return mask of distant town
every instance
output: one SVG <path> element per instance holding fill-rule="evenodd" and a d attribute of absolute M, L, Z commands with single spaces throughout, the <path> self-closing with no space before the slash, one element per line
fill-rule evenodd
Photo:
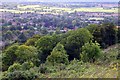
<path fill-rule="evenodd" d="M 40 2 L 26 2 L 22 3 L 1 3 L 0 6 L 0 25 L 2 28 L 1 34 L 3 31 L 2 37 L 3 37 L 1 42 L 9 41 L 14 41 L 18 39 L 18 34 L 21 33 L 29 33 L 25 35 L 28 37 L 26 38 L 28 38 L 35 34 L 41 34 L 41 35 L 57 33 L 64 33 L 70 30 L 75 30 L 82 27 L 85 27 L 91 24 L 100 24 L 108 22 L 112 22 L 117 25 L 118 23 L 118 3 L 79 3 L 75 2 L 63 3 L 50 3 L 44 2 L 46 3 Z"/>

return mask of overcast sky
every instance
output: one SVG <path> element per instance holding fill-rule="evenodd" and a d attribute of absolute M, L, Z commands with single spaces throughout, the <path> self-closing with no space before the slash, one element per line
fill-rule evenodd
<path fill-rule="evenodd" d="M 120 1 L 120 0 L 0 0 L 2 2 L 116 2 Z"/>

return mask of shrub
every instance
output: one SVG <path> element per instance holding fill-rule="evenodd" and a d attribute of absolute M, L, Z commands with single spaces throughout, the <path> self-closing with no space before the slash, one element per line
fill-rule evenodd
<path fill-rule="evenodd" d="M 83 60 L 85 62 L 95 62 L 95 60 L 96 60 L 100 57 L 101 53 L 101 50 L 99 44 L 97 42 L 93 43 L 94 42 L 88 42 L 90 43 L 86 43 L 83 47 L 82 45 L 82 53 L 80 54 L 81 60 Z"/>
<path fill-rule="evenodd" d="M 30 69 L 25 71 L 19 70 L 17 70 L 12 72 L 6 71 L 2 73 L 2 77 L 1 80 L 41 80 L 39 79 L 45 77 L 43 74 L 39 73 L 39 71 L 38 67 L 33 67 L 35 68 L 30 68 Z"/>
<path fill-rule="evenodd" d="M 13 72 L 18 70 L 22 70 L 22 66 L 18 63 L 15 63 L 9 67 L 8 70 L 9 72 Z"/>
<path fill-rule="evenodd" d="M 25 62 L 22 64 L 22 69 L 24 70 L 28 70 L 33 67 L 34 67 L 34 66 L 33 62 L 30 61 L 28 62 L 29 61 Z"/>

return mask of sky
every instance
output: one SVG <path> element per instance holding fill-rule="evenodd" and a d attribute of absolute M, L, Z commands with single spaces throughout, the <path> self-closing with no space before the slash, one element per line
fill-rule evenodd
<path fill-rule="evenodd" d="M 0 2 L 119 2 L 120 0 L 0 0 Z"/>

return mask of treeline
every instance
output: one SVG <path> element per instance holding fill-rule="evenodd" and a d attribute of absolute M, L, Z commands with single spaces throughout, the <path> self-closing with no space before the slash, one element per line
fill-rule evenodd
<path fill-rule="evenodd" d="M 70 31 L 66 33 L 62 34 L 55 34 L 42 36 L 40 35 L 35 35 L 27 40 L 25 43 L 21 38 L 20 44 L 18 43 L 13 44 L 3 51 L 2 56 L 2 70 L 7 72 L 5 73 L 4 74 L 4 78 L 2 79 L 6 79 L 10 78 L 10 72 L 12 76 L 12 79 L 16 72 L 17 73 L 21 76 L 25 78 L 25 74 L 32 75 L 27 79 L 31 79 L 35 78 L 35 74 L 33 75 L 26 73 L 22 74 L 23 72 L 21 71 L 25 71 L 30 69 L 31 68 L 36 67 L 40 67 L 40 70 L 39 68 L 41 75 L 46 70 L 45 66 L 42 66 L 46 64 L 53 65 L 61 64 L 68 65 L 72 60 L 77 59 L 84 62 L 88 62 L 93 63 L 99 60 L 99 58 L 103 55 L 102 50 L 103 49 L 115 44 L 119 42 L 120 42 L 119 35 L 120 37 L 120 29 L 118 29 L 115 25 L 111 23 L 106 23 L 108 24 L 96 25 L 90 25 L 85 28 L 80 28 L 74 31 Z M 118 54 L 117 58 L 120 59 Z M 19 76 L 18 78 L 20 78 Z"/>

